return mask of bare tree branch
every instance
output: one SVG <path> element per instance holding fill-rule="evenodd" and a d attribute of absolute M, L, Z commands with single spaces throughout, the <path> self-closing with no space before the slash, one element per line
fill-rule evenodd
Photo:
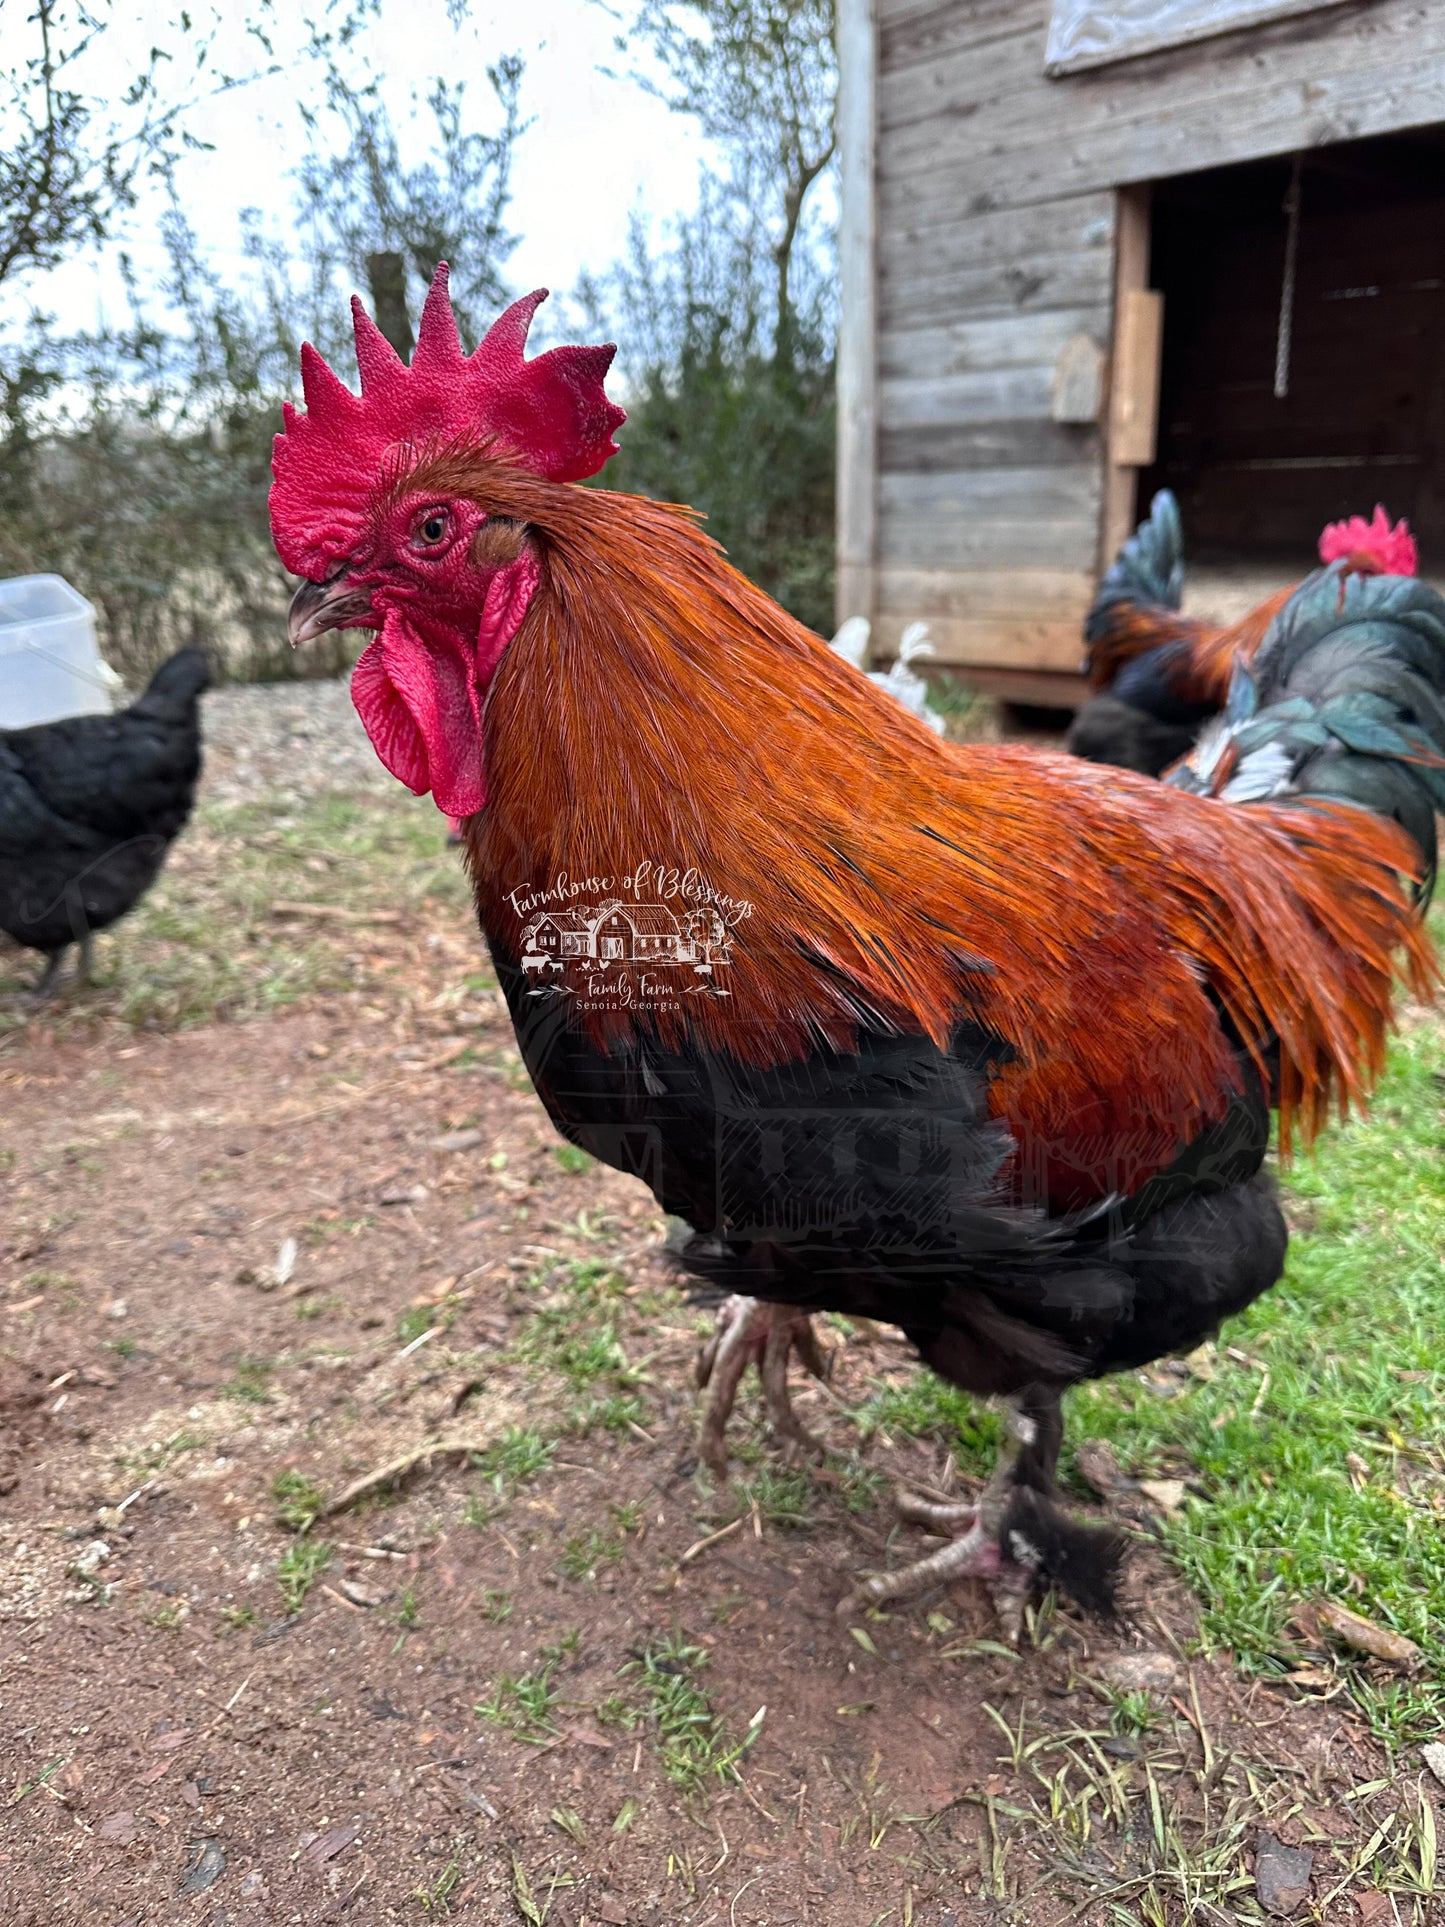
<path fill-rule="evenodd" d="M 784 365 L 794 352 L 797 319 L 793 287 L 794 258 L 809 192 L 833 159 L 836 82 L 834 0 L 644 0 L 616 46 L 631 58 L 630 77 L 674 110 L 693 116 L 704 133 L 718 144 L 733 170 L 734 191 L 756 209 L 768 230 L 775 269 L 774 355 Z M 664 78 L 634 64 L 639 42 L 649 48 Z"/>
<path fill-rule="evenodd" d="M 257 77 L 214 73 L 210 64 L 217 23 L 204 32 L 188 12 L 178 7 L 162 43 L 152 47 L 143 66 L 106 101 L 85 96 L 72 81 L 78 64 L 112 25 L 112 0 L 36 0 L 23 25 L 32 38 L 29 54 L 0 79 L 0 284 L 24 272 L 52 267 L 78 249 L 104 240 L 134 202 L 138 180 L 147 173 L 163 173 L 184 147 L 204 145 L 189 126 L 196 106 Z M 161 73 L 187 76 L 163 95 Z M 267 12 L 272 0 L 252 0 L 258 15 Z"/>

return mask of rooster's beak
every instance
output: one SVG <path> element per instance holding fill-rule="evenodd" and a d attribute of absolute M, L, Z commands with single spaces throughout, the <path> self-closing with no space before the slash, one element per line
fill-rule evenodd
<path fill-rule="evenodd" d="M 311 641 L 327 630 L 355 625 L 370 613 L 371 600 L 369 591 L 355 586 L 344 573 L 325 582 L 303 581 L 294 594 L 288 612 L 288 635 L 293 646 Z"/>

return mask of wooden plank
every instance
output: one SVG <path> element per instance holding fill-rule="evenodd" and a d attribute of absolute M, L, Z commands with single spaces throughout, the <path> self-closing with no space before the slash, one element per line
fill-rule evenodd
<path fill-rule="evenodd" d="M 882 513 L 941 519 L 1030 520 L 1036 515 L 1044 521 L 1075 517 L 1092 523 L 1099 504 L 1100 476 L 1092 462 L 1070 467 L 1005 468 L 937 473 L 882 473 L 879 479 L 879 502 Z"/>
<path fill-rule="evenodd" d="M 1052 369 L 1048 364 L 994 371 L 973 375 L 885 380 L 878 385 L 879 425 L 884 432 L 914 426 L 930 427 L 941 424 L 973 425 L 1027 418 L 1048 420 Z"/>
<path fill-rule="evenodd" d="M 882 334 L 923 324 L 944 322 L 965 315 L 974 320 L 1059 310 L 1107 312 L 1111 296 L 1110 246 L 1045 252 L 1021 248 L 1011 260 L 943 269 L 920 247 L 905 253 L 890 239 L 881 245 L 879 260 L 879 327 Z"/>
<path fill-rule="evenodd" d="M 1084 517 L 1076 512 L 1051 518 L 1039 514 L 989 517 L 980 514 L 927 517 L 885 505 L 880 507 L 878 556 L 890 568 L 907 568 L 975 570 L 983 569 L 1036 568 L 1043 557 L 1065 570 L 1082 572 L 1094 566 L 1098 541 L 1098 510 Z"/>
<path fill-rule="evenodd" d="M 880 429 L 878 460 L 884 473 L 942 473 L 967 469 L 1076 466 L 1098 458 L 1098 437 L 1096 428 L 1027 416 L 987 422 L 938 422 Z"/>
<path fill-rule="evenodd" d="M 927 77 L 879 75 L 880 123 L 888 132 L 880 157 L 882 177 L 893 182 L 917 176 L 933 181 L 938 170 L 968 159 L 990 157 L 995 164 L 986 183 L 1000 206 L 1008 201 L 1009 156 L 1045 145 L 1054 147 L 1057 163 L 1075 164 L 1107 134 L 1154 120 L 1190 130 L 1205 140 L 1231 135 L 1235 99 L 1281 93 L 1280 112 L 1311 110 L 1318 104 L 1313 88 L 1366 71 L 1369 94 L 1379 94 L 1420 48 L 1421 31 L 1434 0 L 1376 0 L 1350 15 L 1322 16 L 1248 30 L 1201 48 L 1185 48 L 1057 81 L 1044 77 L 1034 36 L 1027 30 L 988 50 L 986 63 L 969 53 L 931 63 Z M 929 99 L 938 103 L 937 112 L 920 111 Z M 1308 137 L 1286 145 L 1311 145 Z"/>
<path fill-rule="evenodd" d="M 1133 526 L 1137 489 L 1137 470 L 1126 439 L 1131 413 L 1113 379 L 1122 368 L 1124 381 L 1138 381 L 1138 367 L 1129 368 L 1127 358 L 1136 345 L 1125 339 L 1134 298 L 1147 289 L 1150 264 L 1150 190 L 1146 187 L 1128 187 L 1118 192 L 1115 225 L 1115 326 L 1111 357 L 1111 391 L 1109 401 L 1109 445 L 1106 452 L 1099 530 L 1099 566 L 1106 569 Z M 1154 360 L 1150 422 L 1150 456 L 1157 420 L 1158 381 L 1162 331 L 1156 329 L 1151 338 Z"/>
<path fill-rule="evenodd" d="M 1028 7 L 1003 30 L 975 44 L 941 49 L 915 64 L 885 65 L 879 74 L 878 97 L 879 126 L 890 152 L 896 143 L 909 155 L 928 127 L 938 130 L 956 126 L 960 130 L 983 115 L 1009 111 L 1006 103 L 1019 92 L 1023 77 L 1042 70 L 1043 23 Z"/>
<path fill-rule="evenodd" d="M 1095 592 L 1093 573 L 1044 568 L 974 569 L 964 572 L 956 568 L 912 569 L 884 565 L 878 570 L 877 601 L 879 613 L 907 617 L 911 612 L 922 619 L 944 616 L 966 620 L 1025 617 L 1041 622 L 1073 624 L 1078 634 Z"/>
<path fill-rule="evenodd" d="M 1016 206 L 1064 195 L 1445 120 L 1445 10 L 1434 0 L 1378 0 L 1366 8 L 1293 20 L 1057 82 L 1048 82 L 1022 40 L 1017 44 L 1017 80 L 983 98 L 966 91 L 948 117 L 893 130 L 880 156 L 879 218 L 918 218 L 921 206 L 940 207 Z M 972 87 L 964 69 L 958 85 Z"/>
<path fill-rule="evenodd" d="M 1010 703 L 1035 707 L 1075 710 L 1089 697 L 1089 687 L 1084 675 L 1056 671 L 1033 671 L 970 665 L 964 678 L 978 693 Z"/>
<path fill-rule="evenodd" d="M 839 623 L 853 615 L 871 616 L 877 529 L 878 372 L 875 180 L 876 106 L 876 45 L 873 0 L 837 0 L 837 40 L 839 64 L 837 119 L 840 200 L 839 261 L 841 311 L 836 368 L 837 437 L 836 452 L 836 562 L 835 613 Z"/>
<path fill-rule="evenodd" d="M 892 263 L 913 273 L 948 272 L 1013 265 L 1039 254 L 1080 252 L 1112 262 L 1114 204 L 1112 189 L 1037 203 L 1025 209 L 971 209 L 956 199 L 946 205 L 917 206 L 877 237 L 885 274 Z"/>
<path fill-rule="evenodd" d="M 1078 673 L 1084 651 L 1078 622 L 1051 622 L 1001 616 L 967 620 L 921 612 L 907 618 L 927 621 L 935 652 L 933 660 L 941 665 L 991 665 L 1021 670 L 1047 670 Z M 881 615 L 875 628 L 875 646 L 880 657 L 895 654 L 905 618 Z"/>
<path fill-rule="evenodd" d="M 1075 334 L 1092 330 L 1107 318 L 1096 304 L 1087 307 L 1034 313 L 1021 312 L 982 319 L 961 318 L 951 323 L 908 329 L 893 327 L 879 341 L 879 371 L 881 378 L 942 378 L 987 371 L 1043 367 L 1051 374 L 1060 352 Z"/>
<path fill-rule="evenodd" d="M 1095 424 L 1101 419 L 1105 372 L 1104 352 L 1092 334 L 1080 332 L 1067 342 L 1056 361 L 1051 388 L 1051 412 L 1055 423 L 1073 425 Z M 1157 383 L 1154 415 L 1157 422 Z"/>
<path fill-rule="evenodd" d="M 899 4 L 897 0 L 878 0 L 880 71 L 890 73 L 901 67 L 921 65 L 948 53 L 982 45 L 994 38 L 1016 32 L 1019 22 L 1020 0 L 923 0 L 923 4 Z M 1046 15 L 1036 0 L 1025 0 L 1031 12 L 1037 10 L 1040 60 L 1046 37 Z"/>
<path fill-rule="evenodd" d="M 1110 459 L 1119 464 L 1140 467 L 1152 464 L 1156 455 L 1160 372 L 1164 321 L 1163 296 L 1145 287 L 1121 290 L 1116 307 L 1110 402 Z"/>

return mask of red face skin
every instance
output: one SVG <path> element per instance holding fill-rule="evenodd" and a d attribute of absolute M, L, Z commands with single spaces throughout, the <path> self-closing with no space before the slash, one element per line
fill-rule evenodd
<path fill-rule="evenodd" d="M 291 605 L 289 624 L 292 642 L 306 641 L 330 627 L 351 626 L 379 631 L 353 672 L 353 699 L 383 765 L 416 794 L 431 792 L 439 808 L 453 819 L 471 816 L 487 802 L 481 723 L 487 691 L 501 657 L 520 626 L 539 578 L 538 564 L 530 548 L 500 566 L 478 565 L 472 546 L 488 518 L 476 503 L 404 493 L 386 496 L 352 554 L 333 557 L 325 581 L 303 583 Z"/>

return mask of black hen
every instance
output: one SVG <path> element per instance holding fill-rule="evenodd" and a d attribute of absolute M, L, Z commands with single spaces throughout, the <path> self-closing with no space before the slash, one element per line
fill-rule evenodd
<path fill-rule="evenodd" d="M 121 714 L 71 718 L 0 734 L 0 926 L 12 939 L 49 959 L 35 992 L 42 998 L 54 990 L 67 949 L 81 946 L 80 975 L 89 968 L 91 938 L 130 910 L 154 880 L 174 839 L 189 817 L 201 765 L 199 697 L 210 681 L 207 660 L 199 649 L 186 649 L 164 663 L 141 698 Z"/>

